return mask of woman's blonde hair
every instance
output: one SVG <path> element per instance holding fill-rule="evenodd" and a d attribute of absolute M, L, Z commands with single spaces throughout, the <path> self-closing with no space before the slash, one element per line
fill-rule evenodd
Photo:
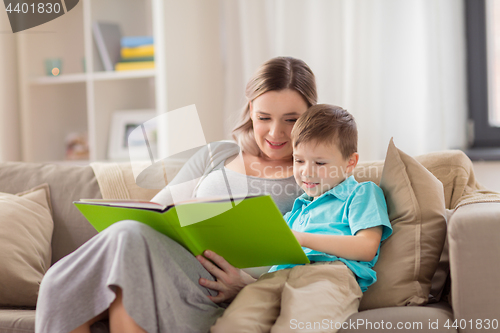
<path fill-rule="evenodd" d="M 246 94 L 247 102 L 242 111 L 239 121 L 232 132 L 232 136 L 244 152 L 248 153 L 255 156 L 259 156 L 261 152 L 255 140 L 253 129 L 253 124 L 250 115 L 250 104 L 254 99 L 267 92 L 288 89 L 296 91 L 302 96 L 308 107 L 317 104 L 317 95 L 315 79 L 313 72 L 304 61 L 290 57 L 277 57 L 269 60 L 261 66 L 255 74 L 249 81 L 246 87 Z"/>

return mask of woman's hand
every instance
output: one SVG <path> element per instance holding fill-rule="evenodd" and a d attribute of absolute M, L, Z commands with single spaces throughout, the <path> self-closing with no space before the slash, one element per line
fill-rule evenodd
<path fill-rule="evenodd" d="M 233 300 L 241 289 L 248 284 L 257 281 L 247 273 L 231 265 L 222 257 L 211 251 L 206 250 L 203 257 L 200 255 L 196 257 L 201 264 L 214 276 L 216 277 L 216 281 L 213 281 L 202 278 L 199 279 L 199 284 L 203 286 L 219 292 L 216 296 L 207 296 L 215 303 L 219 303 Z"/>

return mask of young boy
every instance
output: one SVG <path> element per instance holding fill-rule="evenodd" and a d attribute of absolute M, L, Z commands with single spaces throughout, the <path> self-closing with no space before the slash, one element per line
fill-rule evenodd
<path fill-rule="evenodd" d="M 357 312 L 362 293 L 376 280 L 376 274 L 372 268 L 377 260 L 381 241 L 386 239 L 392 231 L 382 190 L 372 182 L 357 183 L 352 174 L 359 158 L 357 151 L 357 129 L 353 116 L 340 107 L 328 105 L 314 105 L 298 119 L 291 133 L 294 163 L 294 177 L 305 193 L 295 200 L 293 207 L 284 217 L 311 262 L 306 265 L 285 265 L 273 266 L 269 272 L 242 290 L 212 328 L 211 332 L 288 332 L 293 331 L 336 332 L 350 315 Z"/>

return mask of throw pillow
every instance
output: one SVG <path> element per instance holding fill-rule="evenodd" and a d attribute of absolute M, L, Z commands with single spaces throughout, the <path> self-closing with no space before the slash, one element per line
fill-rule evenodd
<path fill-rule="evenodd" d="M 17 194 L 0 193 L 0 253 L 0 306 L 35 306 L 41 281 L 51 262 L 51 241 L 53 229 L 53 223 L 50 202 L 50 196 L 48 184 L 43 184 L 28 191 Z"/>
<path fill-rule="evenodd" d="M 444 192 L 442 183 L 423 166 L 413 158 L 395 147 L 392 138 L 388 149 L 380 184 L 386 198 L 389 216 L 393 229 L 393 233 L 381 246 L 379 259 L 374 268 L 377 273 L 377 281 L 365 292 L 360 305 L 360 310 L 364 310 L 383 307 L 413 305 L 421 305 L 427 303 L 432 279 L 441 255 L 446 233 Z"/>
<path fill-rule="evenodd" d="M 437 268 L 431 282 L 431 288 L 429 298 L 429 303 L 436 303 L 447 296 L 445 288 L 447 283 L 449 283 L 449 275 L 450 271 L 449 262 L 449 246 L 448 241 L 446 236 L 443 248 Z M 450 220 L 455 210 L 446 209 L 446 222 L 448 226 Z"/>

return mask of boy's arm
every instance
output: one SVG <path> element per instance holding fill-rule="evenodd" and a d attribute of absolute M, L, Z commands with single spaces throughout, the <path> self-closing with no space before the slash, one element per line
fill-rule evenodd
<path fill-rule="evenodd" d="M 299 232 L 292 230 L 300 245 L 316 251 L 322 252 L 350 260 L 363 261 L 371 261 L 375 256 L 379 247 L 383 231 L 382 226 L 378 226 L 358 231 L 354 236 L 334 235 L 327 235 Z"/>

